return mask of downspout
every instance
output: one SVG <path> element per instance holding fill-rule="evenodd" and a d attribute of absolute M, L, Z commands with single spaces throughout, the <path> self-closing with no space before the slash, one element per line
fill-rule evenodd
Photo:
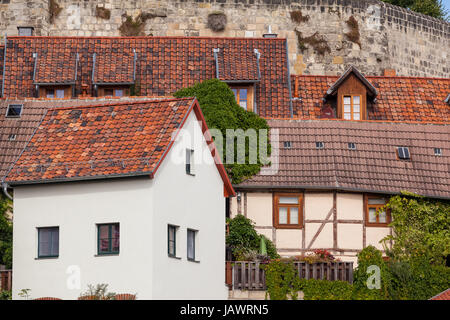
<path fill-rule="evenodd" d="M 133 82 L 137 81 L 136 80 L 136 72 L 137 58 L 137 54 L 135 49 L 133 49 L 134 54 L 134 58 L 133 73 Z"/>
<path fill-rule="evenodd" d="M 7 190 L 8 186 L 8 184 L 7 183 L 2 181 L 2 188 L 3 192 L 8 199 L 13 200 L 13 197 L 9 194 Z"/>
<path fill-rule="evenodd" d="M 38 56 L 37 52 L 35 53 L 33 53 L 33 58 L 35 59 L 34 63 L 33 72 L 33 83 L 35 83 L 35 79 L 37 64 Z M 39 85 L 36 84 L 35 87 L 35 97 L 38 98 L 39 96 Z"/>
<path fill-rule="evenodd" d="M 75 69 L 74 84 L 72 90 L 72 96 L 75 97 L 76 95 L 76 89 L 77 77 L 78 65 L 79 59 L 79 55 L 80 54 L 76 53 L 76 60 Z"/>
<path fill-rule="evenodd" d="M 5 44 L 3 62 L 2 85 L 1 97 L 4 97 L 5 78 L 6 64 L 7 45 L 7 34 L 5 34 Z"/>
<path fill-rule="evenodd" d="M 293 118 L 293 111 L 291 85 L 290 69 L 289 54 L 287 39 L 285 43 L 286 50 L 287 66 L 288 76 L 288 80 L 289 98 L 289 103 L 290 113 L 290 117 Z"/>
<path fill-rule="evenodd" d="M 218 58 L 218 54 L 220 50 L 219 48 L 214 48 L 213 51 L 215 61 L 216 71 L 216 78 L 219 79 L 219 69 Z"/>
<path fill-rule="evenodd" d="M 94 96 L 97 96 L 97 85 L 94 84 L 95 67 L 96 59 L 96 53 L 94 53 L 93 56 L 93 60 L 92 75 L 91 79 L 92 83 L 94 86 Z"/>
<path fill-rule="evenodd" d="M 257 50 L 259 49 L 254 49 L 254 52 L 256 56 L 257 60 L 257 66 L 258 80 L 259 82 L 261 78 L 260 65 L 260 59 L 261 53 Z M 255 82 L 253 85 L 253 107 L 254 105 L 253 112 L 257 114 L 258 114 L 258 108 L 256 100 L 256 88 L 257 84 Z"/>

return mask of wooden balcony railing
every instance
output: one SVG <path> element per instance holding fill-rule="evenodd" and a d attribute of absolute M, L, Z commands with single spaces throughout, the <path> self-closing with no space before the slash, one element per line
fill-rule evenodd
<path fill-rule="evenodd" d="M 234 262 L 227 262 L 226 275 L 226 282 L 232 290 L 266 290 L 265 275 L 264 269 L 262 268 L 264 264 L 257 262 L 236 261 Z M 341 262 L 317 263 L 309 264 L 305 262 L 294 262 L 298 277 L 302 279 L 321 279 L 334 281 L 337 280 L 346 281 L 353 284 L 353 262 Z"/>
<path fill-rule="evenodd" d="M 3 291 L 11 291 L 12 287 L 12 270 L 0 270 L 0 292 Z"/>

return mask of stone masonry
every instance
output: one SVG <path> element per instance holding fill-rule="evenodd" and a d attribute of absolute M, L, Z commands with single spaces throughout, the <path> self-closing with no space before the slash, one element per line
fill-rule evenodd
<path fill-rule="evenodd" d="M 0 34 L 17 35 L 17 26 L 34 26 L 36 35 L 63 36 L 121 36 L 119 29 L 128 16 L 135 19 L 141 13 L 149 14 L 142 31 L 144 35 L 161 36 L 262 37 L 269 29 L 279 37 L 287 38 L 291 74 L 320 74 L 333 75 L 340 74 L 351 63 L 367 75 L 382 75 L 385 69 L 394 69 L 398 75 L 450 78 L 450 23 L 413 12 L 375 0 L 164 0 L 104 0 L 96 1 L 54 0 L 62 10 L 50 24 L 49 13 L 49 0 L 0 0 Z M 226 15 L 227 22 L 224 31 L 215 32 L 208 28 L 207 21 L 210 13 L 222 13 Z M 104 8 L 110 15 L 109 19 L 96 16 L 97 6 Z M 301 12 L 302 21 L 296 22 L 290 17 L 293 11 Z M 352 15 L 357 22 L 356 30 L 348 22 Z M 359 38 L 346 35 L 356 31 Z M 319 43 L 322 49 L 315 47 Z"/>

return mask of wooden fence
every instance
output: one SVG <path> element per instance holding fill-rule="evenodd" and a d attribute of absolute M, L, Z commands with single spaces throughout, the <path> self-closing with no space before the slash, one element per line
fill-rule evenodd
<path fill-rule="evenodd" d="M 11 291 L 12 287 L 12 270 L 0 270 L 0 292 L 3 291 Z"/>
<path fill-rule="evenodd" d="M 234 262 L 227 262 L 226 274 L 227 274 L 226 280 L 231 289 L 244 290 L 266 290 L 265 273 L 264 269 L 262 268 L 264 264 L 257 262 L 251 262 L 238 261 Z M 317 263 L 309 264 L 305 262 L 293 262 L 295 268 L 300 279 L 312 279 L 339 280 L 346 281 L 353 284 L 353 262 L 341 262 Z"/>

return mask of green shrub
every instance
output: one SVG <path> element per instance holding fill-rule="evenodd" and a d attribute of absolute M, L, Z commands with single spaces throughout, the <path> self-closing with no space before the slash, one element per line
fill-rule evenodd
<path fill-rule="evenodd" d="M 0 291 L 0 300 L 10 300 L 12 299 L 12 295 L 11 291 Z"/>
<path fill-rule="evenodd" d="M 293 289 L 295 280 L 297 276 L 294 266 L 290 260 L 288 262 L 277 259 L 272 261 L 264 266 L 266 279 L 267 292 L 271 300 L 286 300 L 289 296 L 296 300 L 296 295 Z"/>
<path fill-rule="evenodd" d="M 246 138 L 245 155 L 245 164 L 237 164 L 237 152 L 234 152 L 234 159 L 228 159 L 234 163 L 227 164 L 226 153 L 226 130 L 231 129 L 236 130 L 241 128 L 244 132 L 249 129 L 254 129 L 259 136 L 259 129 L 267 129 L 266 143 L 268 141 L 269 127 L 266 120 L 260 117 L 253 112 L 247 111 L 237 104 L 234 94 L 227 84 L 217 79 L 207 80 L 188 88 L 182 89 L 173 94 L 176 97 L 196 97 L 199 103 L 209 129 L 219 129 L 224 139 L 222 147 L 218 146 L 221 157 L 229 176 L 234 184 L 239 184 L 244 180 L 258 173 L 263 163 L 259 156 L 260 141 L 256 144 L 250 144 Z M 251 165 L 249 162 L 251 151 L 256 149 L 257 163 Z M 234 138 L 234 150 L 236 150 L 237 138 Z M 270 145 L 268 145 L 268 154 L 270 154 Z"/>
<path fill-rule="evenodd" d="M 303 291 L 304 295 L 304 300 L 351 300 L 353 293 L 353 287 L 350 283 L 343 281 L 332 281 L 324 280 L 308 279 L 310 280 L 296 278 L 294 282 L 294 292 Z"/>
<path fill-rule="evenodd" d="M 12 233 L 13 229 L 12 224 L 6 217 L 7 212 L 12 209 L 12 201 L 11 201 L 1 194 L 0 195 L 0 264 L 4 264 L 8 270 L 12 268 Z"/>
<path fill-rule="evenodd" d="M 256 255 L 259 251 L 261 240 L 261 236 L 266 241 L 267 253 L 271 259 L 278 258 L 279 256 L 276 251 L 275 245 L 267 237 L 258 234 L 254 228 L 254 223 L 249 219 L 238 213 L 235 218 L 228 220 L 229 226 L 229 233 L 226 238 L 226 243 L 231 249 L 236 260 L 246 260 L 249 255 Z"/>

